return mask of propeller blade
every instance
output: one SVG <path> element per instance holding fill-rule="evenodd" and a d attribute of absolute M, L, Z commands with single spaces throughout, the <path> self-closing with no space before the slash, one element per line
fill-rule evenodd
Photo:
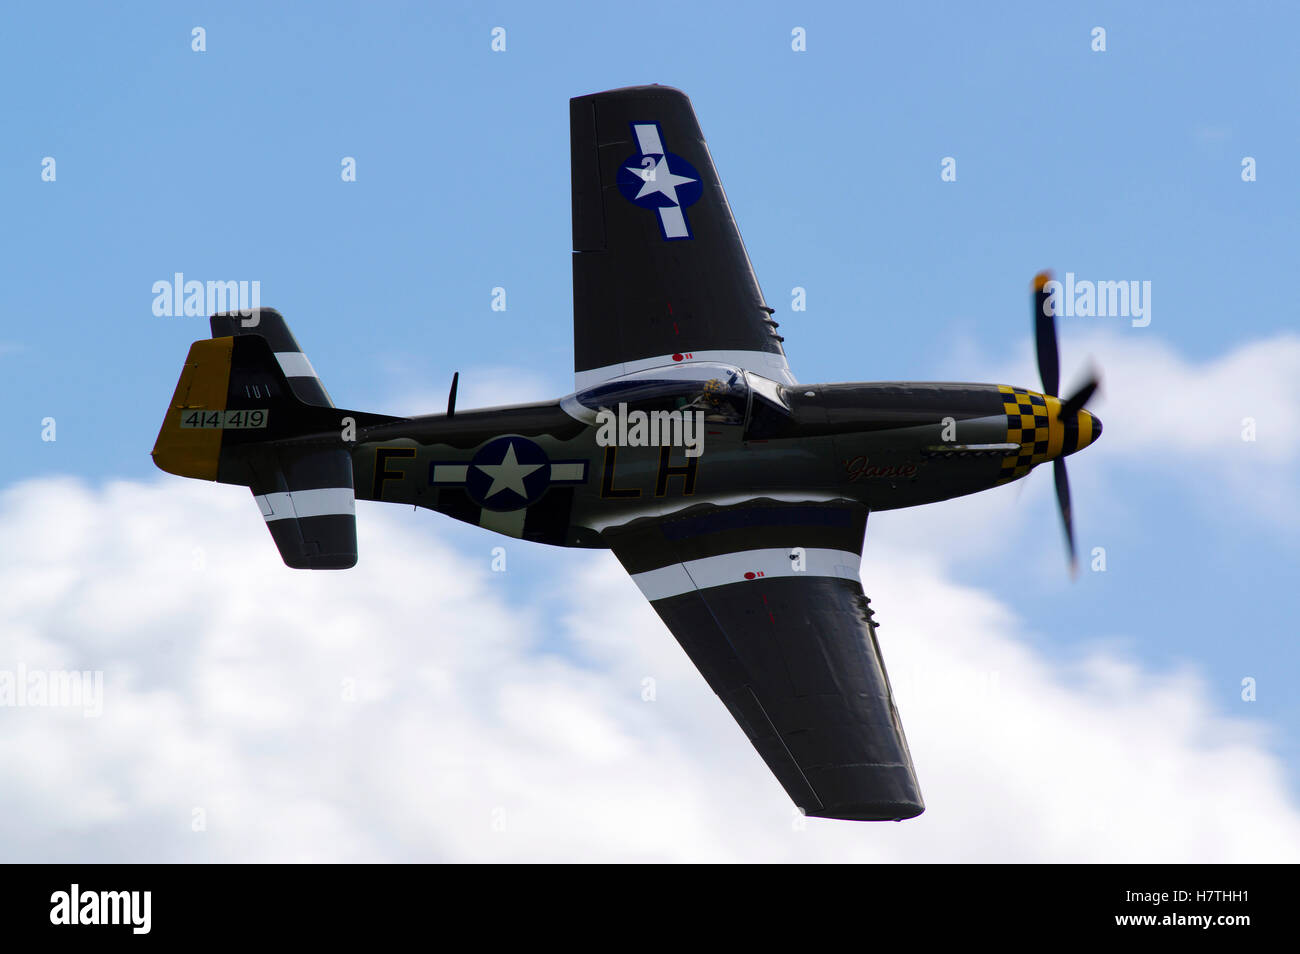
<path fill-rule="evenodd" d="M 1046 289 L 1052 275 L 1048 272 L 1041 272 L 1034 279 L 1033 286 L 1035 342 L 1039 371 L 1044 393 L 1054 397 L 1059 397 L 1060 369 L 1059 347 L 1055 315 L 1049 312 L 1047 307 L 1051 297 Z M 1054 480 L 1059 510 L 1065 532 L 1071 575 L 1077 577 L 1077 553 L 1073 524 L 1068 475 L 1064 457 L 1058 456 L 1053 461 Z M 1099 387 L 1099 375 L 1094 369 L 1084 384 L 1060 404 L 1059 419 L 1063 422 L 1075 419 Z"/>
<path fill-rule="evenodd" d="M 1051 279 L 1050 272 L 1041 272 L 1034 278 L 1034 321 L 1038 366 L 1044 391 L 1046 395 L 1057 396 L 1059 392 L 1059 354 L 1055 316 L 1047 313 L 1046 306 L 1050 296 L 1046 290 L 1046 285 Z"/>
<path fill-rule="evenodd" d="M 1062 403 L 1059 416 L 1061 420 L 1066 420 L 1077 414 L 1089 401 L 1099 386 L 1097 377 L 1093 377 Z"/>
<path fill-rule="evenodd" d="M 1068 477 L 1064 458 L 1058 457 L 1053 462 L 1054 475 L 1058 504 L 1064 527 L 1069 554 L 1072 575 L 1077 572 L 1077 555 L 1074 536 Z"/>

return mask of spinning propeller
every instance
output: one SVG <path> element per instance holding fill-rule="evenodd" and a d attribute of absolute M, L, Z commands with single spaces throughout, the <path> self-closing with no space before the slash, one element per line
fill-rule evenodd
<path fill-rule="evenodd" d="M 1048 313 L 1047 306 L 1050 296 L 1045 287 L 1052 278 L 1049 272 L 1041 272 L 1034 278 L 1034 323 L 1038 366 L 1044 394 L 1061 400 L 1058 417 L 1062 425 L 1077 432 L 1080 414 L 1099 386 L 1099 381 L 1095 371 L 1090 371 L 1088 380 L 1066 399 L 1059 399 L 1060 369 L 1058 339 L 1055 316 Z M 1077 555 L 1073 527 L 1069 485 L 1065 457 L 1078 446 L 1054 458 L 1053 465 L 1056 494 L 1066 537 L 1072 574 L 1077 573 Z M 1091 417 L 1091 432 L 1093 441 L 1101 430 L 1101 421 Z"/>

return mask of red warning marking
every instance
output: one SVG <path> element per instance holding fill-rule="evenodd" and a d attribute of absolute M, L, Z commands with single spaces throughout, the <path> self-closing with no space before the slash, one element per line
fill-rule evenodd
<path fill-rule="evenodd" d="M 683 360 L 684 356 L 680 353 L 674 353 L 671 359 L 675 362 L 679 362 Z"/>
<path fill-rule="evenodd" d="M 673 322 L 673 327 L 675 335 L 679 335 L 679 331 L 678 326 L 676 322 Z"/>
<path fill-rule="evenodd" d="M 763 571 L 746 571 L 743 577 L 747 580 L 752 580 L 756 578 L 762 577 L 765 575 Z M 765 597 L 764 600 L 766 603 Z"/>
<path fill-rule="evenodd" d="M 672 315 L 673 313 L 673 308 L 671 302 L 668 302 L 667 305 L 669 314 Z"/>
<path fill-rule="evenodd" d="M 744 579 L 751 580 L 755 578 L 755 574 L 751 571 L 744 573 Z"/>

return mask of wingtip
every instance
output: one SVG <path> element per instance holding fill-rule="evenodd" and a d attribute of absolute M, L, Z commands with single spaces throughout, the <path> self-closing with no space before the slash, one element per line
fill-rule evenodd
<path fill-rule="evenodd" d="M 577 102 L 599 98 L 604 98 L 625 95 L 632 95 L 648 93 L 674 94 L 688 99 L 687 94 L 679 88 L 669 85 L 657 84 L 644 84 L 606 89 L 571 97 L 571 102 Z"/>
<path fill-rule="evenodd" d="M 802 810 L 807 817 L 852 821 L 902 821 L 919 816 L 926 810 L 924 804 L 919 800 L 913 801 L 870 803 L 845 805 L 808 811 Z"/>

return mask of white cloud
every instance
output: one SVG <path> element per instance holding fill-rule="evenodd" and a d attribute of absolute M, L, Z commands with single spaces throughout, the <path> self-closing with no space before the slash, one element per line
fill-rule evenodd
<path fill-rule="evenodd" d="M 1096 406 L 1106 424 L 1104 439 L 1128 453 L 1167 452 L 1218 459 L 1230 467 L 1234 457 L 1257 467 L 1260 460 L 1271 463 L 1294 462 L 1300 455 L 1300 337 L 1290 333 L 1245 343 L 1213 359 L 1198 361 L 1185 359 L 1161 339 L 1134 331 L 1130 334 L 1092 334 L 1079 340 L 1104 369 L 1104 387 Z M 1242 440 L 1242 420 L 1248 417 L 1257 420 L 1258 440 L 1252 444 Z M 1113 408 L 1114 428 L 1104 415 Z"/>
<path fill-rule="evenodd" d="M 1285 333 L 1241 344 L 1218 356 L 1201 361 L 1186 359 L 1161 339 L 1134 331 L 1126 333 L 1094 333 L 1080 337 L 1079 347 L 1093 354 L 1104 371 L 1103 391 L 1095 406 L 1105 425 L 1102 438 L 1084 453 L 1098 452 L 1095 470 L 1122 460 L 1135 463 L 1138 468 L 1167 474 L 1181 470 L 1200 470 L 1199 479 L 1188 480 L 1207 511 L 1242 511 L 1271 526 L 1295 526 L 1300 520 L 1300 335 Z M 1242 439 L 1249 418 L 1254 434 L 1251 440 Z"/>
<path fill-rule="evenodd" d="M 563 609 L 548 620 L 541 607 L 511 603 L 511 582 L 491 575 L 486 557 L 468 557 L 443 544 L 427 516 L 367 503 L 360 506 L 361 565 L 341 574 L 284 569 L 246 490 L 172 479 L 90 488 L 76 481 L 46 479 L 11 487 L 0 498 L 0 667 L 103 669 L 106 685 L 103 717 L 88 720 L 73 710 L 0 708 L 0 852 L 9 860 L 524 859 L 1293 861 L 1300 857 L 1300 818 L 1261 728 L 1217 714 L 1192 673 L 1155 673 L 1102 648 L 1075 668 L 1049 663 L 1011 611 L 984 593 L 948 582 L 938 564 L 903 553 L 866 561 L 863 572 L 884 622 L 881 634 L 929 810 L 913 822 L 874 825 L 795 818 L 788 799 L 610 554 L 557 550 L 548 570 Z M 191 832 L 193 809 L 206 812 L 207 831 Z M 656 701 L 641 701 L 644 678 L 655 679 Z"/>

